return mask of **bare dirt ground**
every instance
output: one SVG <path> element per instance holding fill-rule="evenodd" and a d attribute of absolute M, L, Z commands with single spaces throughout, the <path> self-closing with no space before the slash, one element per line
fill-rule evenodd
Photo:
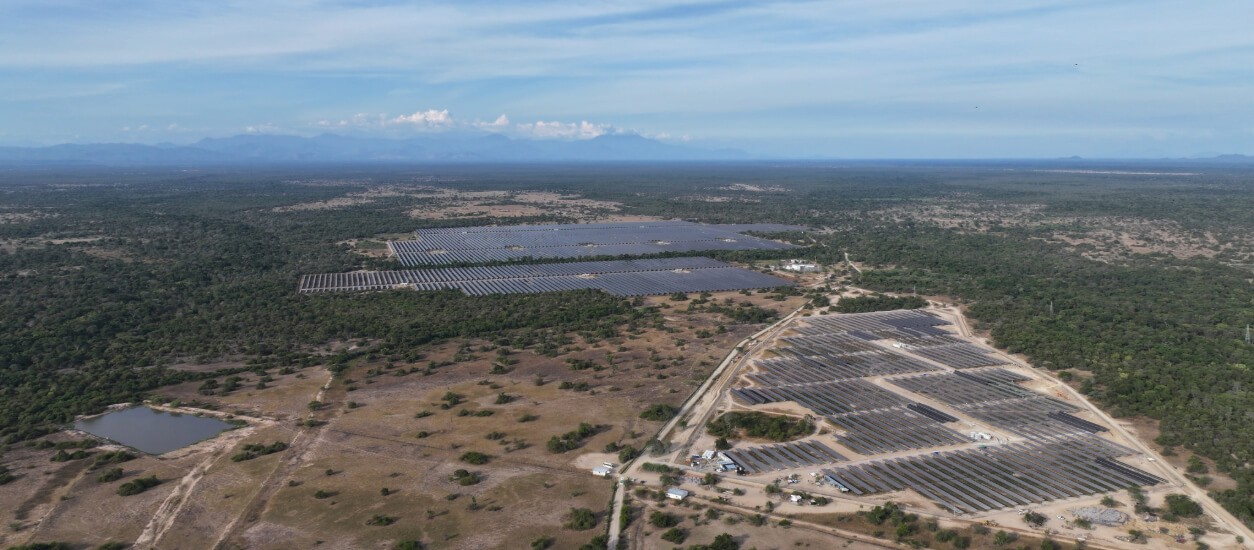
<path fill-rule="evenodd" d="M 1254 258 L 1254 237 L 1240 230 L 1221 235 L 1210 231 L 1190 230 L 1173 221 L 1117 216 L 1058 216 L 1047 213 L 1044 205 L 1007 203 L 994 201 L 978 201 L 971 197 L 962 196 L 951 199 L 939 199 L 877 211 L 872 214 L 897 222 L 912 221 L 970 233 L 983 233 L 1011 227 L 1039 229 L 1045 233 L 1039 240 L 1063 245 L 1070 251 L 1094 260 L 1110 263 L 1127 261 L 1133 254 L 1160 254 L 1182 259 L 1201 257 L 1217 258 L 1230 265 L 1249 266 Z"/>

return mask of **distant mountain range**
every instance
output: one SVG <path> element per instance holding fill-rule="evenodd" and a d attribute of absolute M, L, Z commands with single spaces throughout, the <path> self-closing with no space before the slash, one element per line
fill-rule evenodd
<path fill-rule="evenodd" d="M 670 144 L 632 134 L 603 135 L 592 139 L 572 141 L 516 139 L 500 135 L 458 135 L 444 134 L 401 139 L 363 138 L 325 134 L 314 137 L 275 135 L 241 135 L 224 138 L 207 138 L 190 145 L 94 144 L 68 144 L 45 147 L 0 147 L 0 164 L 187 165 L 212 164 L 344 163 L 482 162 L 611 161 L 678 161 L 747 159 L 750 155 L 737 149 L 709 150 Z"/>

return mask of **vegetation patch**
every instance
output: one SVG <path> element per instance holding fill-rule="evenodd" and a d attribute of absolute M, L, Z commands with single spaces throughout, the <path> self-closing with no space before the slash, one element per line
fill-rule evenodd
<path fill-rule="evenodd" d="M 840 299 L 834 307 L 835 311 L 841 313 L 860 313 L 906 309 L 915 309 L 927 306 L 927 301 L 917 296 L 904 296 L 896 297 L 879 294 L 874 294 L 867 296 L 863 296 Z"/>
<path fill-rule="evenodd" d="M 707 432 L 718 437 L 733 438 L 748 437 L 779 442 L 789 441 L 810 435 L 814 432 L 815 424 L 809 419 L 755 412 L 727 412 L 707 424 Z"/>
<path fill-rule="evenodd" d="M 121 485 L 117 490 L 117 494 L 121 496 L 129 496 L 139 494 L 159 485 L 163 482 L 154 475 L 136 479 Z"/>
<path fill-rule="evenodd" d="M 261 456 L 277 453 L 287 449 L 288 445 L 283 442 L 277 441 L 269 445 L 255 444 L 247 444 L 243 446 L 241 452 L 231 456 L 231 461 L 238 462 L 254 459 Z"/>

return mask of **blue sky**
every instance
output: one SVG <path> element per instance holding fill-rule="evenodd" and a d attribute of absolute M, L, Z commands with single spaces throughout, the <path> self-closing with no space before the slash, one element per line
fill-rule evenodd
<path fill-rule="evenodd" d="M 250 133 L 313 135 L 324 133 L 394 137 L 435 132 L 491 132 L 542 139 L 585 139 L 623 131 L 706 147 L 737 147 L 764 155 L 864 158 L 1027 157 L 1154 157 L 1254 151 L 1254 1 L 899 1 L 665 2 L 661 1 L 489 2 L 158 0 L 5 0 L 0 3 L 0 145 L 37 145 L 70 142 L 189 143 L 201 138 Z"/>

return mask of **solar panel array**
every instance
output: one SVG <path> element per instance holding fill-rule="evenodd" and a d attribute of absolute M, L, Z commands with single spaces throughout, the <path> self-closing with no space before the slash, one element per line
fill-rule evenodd
<path fill-rule="evenodd" d="M 891 383 L 915 393 L 928 396 L 972 417 L 1026 437 L 1061 437 L 1095 432 L 1100 426 L 1072 417 L 1068 413 L 1079 411 L 1077 407 L 1016 385 L 1023 377 L 1002 369 L 993 368 L 974 371 L 957 371 L 945 373 L 934 373 L 891 379 Z"/>
<path fill-rule="evenodd" d="M 854 463 L 823 471 L 828 481 L 857 495 L 912 489 L 955 513 L 976 513 L 1159 483 L 1163 480 L 1115 459 L 1135 452 L 1095 435 L 1107 428 L 1073 415 L 1081 408 L 1018 385 L 1032 378 L 994 365 L 1003 363 L 987 350 L 942 330 L 947 322 L 921 311 L 893 311 L 809 318 L 788 337 L 780 338 L 777 356 L 756 362 L 756 371 L 745 375 L 754 385 L 731 390 L 734 397 L 749 406 L 792 400 L 844 430 L 836 439 L 843 446 L 865 457 L 934 447 L 940 450 Z M 973 433 L 971 439 L 949 428 L 960 420 L 951 410 L 1023 437 L 1022 442 L 985 444 L 988 434 Z M 878 379 L 947 406 L 946 410 L 912 400 L 874 383 Z M 937 361 L 950 371 L 871 341 L 893 340 L 907 344 L 904 350 Z"/>
<path fill-rule="evenodd" d="M 743 448 L 732 451 L 725 451 L 724 454 L 748 473 L 758 473 L 791 469 L 809 466 L 838 463 L 846 460 L 845 457 L 818 441 L 802 441 L 794 443 Z"/>
<path fill-rule="evenodd" d="M 1132 450 L 1094 436 L 1069 438 L 1065 444 L 1045 441 L 1032 441 L 978 449 L 967 449 L 873 461 L 845 467 L 822 470 L 828 481 L 857 495 L 896 491 L 908 488 L 917 491 L 940 506 L 958 513 L 975 513 L 1125 489 L 1130 486 L 1153 485 L 1164 482 L 1160 478 L 1113 459 L 1119 456 L 1134 454 Z"/>
<path fill-rule="evenodd" d="M 401 264 L 410 266 L 518 260 L 525 258 L 577 258 L 718 250 L 788 249 L 796 246 L 742 234 L 746 231 L 772 232 L 805 229 L 801 227 L 772 224 L 707 225 L 680 221 L 666 222 L 624 222 L 616 223 L 495 226 L 425 229 L 416 232 L 417 240 L 389 242 L 389 249 Z"/>
<path fill-rule="evenodd" d="M 770 275 L 734 267 L 710 258 L 691 257 L 550 264 L 520 265 L 306 275 L 301 278 L 299 290 L 303 293 L 380 290 L 403 288 L 422 290 L 457 289 L 471 295 L 526 293 L 587 289 L 596 289 L 617 295 L 627 296 L 769 288 L 790 285 L 788 281 Z"/>
<path fill-rule="evenodd" d="M 774 349 L 779 356 L 757 362 L 757 372 L 746 375 L 756 385 L 733 390 L 733 395 L 750 405 L 793 400 L 847 431 L 836 439 L 850 449 L 865 455 L 960 444 L 969 440 L 936 419 L 912 408 L 913 402 L 863 379 L 868 377 L 938 371 L 937 366 L 867 342 L 907 330 L 916 335 L 927 335 L 917 329 L 932 329 L 946 322 L 916 310 L 891 312 L 808 318 L 809 325 L 794 328 L 800 335 L 781 339 L 781 347 Z M 872 338 L 863 337 L 854 331 L 878 334 Z"/>

